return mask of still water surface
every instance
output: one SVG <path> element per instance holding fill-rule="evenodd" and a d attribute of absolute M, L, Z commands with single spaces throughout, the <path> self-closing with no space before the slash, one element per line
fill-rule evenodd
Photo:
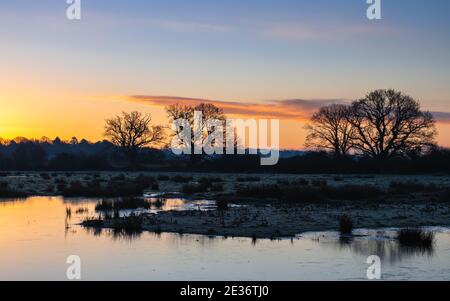
<path fill-rule="evenodd" d="M 24 200 L 0 200 L 0 280 L 66 280 L 67 256 L 78 255 L 82 261 L 82 280 L 366 280 L 366 258 L 370 255 L 379 255 L 382 259 L 382 280 L 450 280 L 450 230 L 443 228 L 435 228 L 437 243 L 432 251 L 407 250 L 399 247 L 392 237 L 396 234 L 392 229 L 378 230 L 357 230 L 358 234 L 368 234 L 343 243 L 335 232 L 305 233 L 294 239 L 252 241 L 246 238 L 213 238 L 195 235 L 161 234 L 143 233 L 134 237 L 117 236 L 106 230 L 99 232 L 85 229 L 77 225 L 83 218 L 95 214 L 96 199 L 66 199 L 58 197 L 34 197 Z M 211 202 L 203 201 L 192 203 L 177 199 L 169 199 L 160 207 L 151 210 L 161 210 L 195 208 L 206 209 L 211 206 Z M 69 206 L 72 212 L 70 218 L 65 213 Z M 87 208 L 88 212 L 75 212 L 81 208 Z"/>

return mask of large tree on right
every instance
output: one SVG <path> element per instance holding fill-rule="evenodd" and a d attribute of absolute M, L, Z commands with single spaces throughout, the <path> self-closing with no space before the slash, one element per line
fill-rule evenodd
<path fill-rule="evenodd" d="M 435 122 L 431 113 L 426 111 L 421 111 L 419 102 L 411 97 L 395 90 L 377 90 L 370 93 L 363 99 L 353 102 L 350 108 L 350 113 L 347 117 L 348 122 L 353 126 L 355 133 L 353 137 L 352 145 L 354 150 L 378 160 L 385 160 L 397 156 L 422 151 L 426 148 L 435 144 L 435 138 L 437 134 Z"/>

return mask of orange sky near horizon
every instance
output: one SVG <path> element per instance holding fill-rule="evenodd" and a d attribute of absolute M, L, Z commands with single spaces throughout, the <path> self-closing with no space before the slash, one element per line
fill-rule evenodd
<path fill-rule="evenodd" d="M 127 97 L 107 96 L 87 97 L 80 95 L 72 94 L 71 98 L 63 102 L 59 101 L 63 95 L 48 95 L 36 96 L 24 94 L 17 96 L 5 95 L 0 92 L 0 102 L 2 109 L 0 113 L 0 138 L 12 139 L 17 137 L 36 138 L 47 137 L 51 139 L 58 137 L 66 141 L 75 135 L 78 139 L 84 138 L 91 141 L 96 141 L 104 139 L 103 134 L 104 120 L 118 114 L 123 111 L 131 111 L 135 110 L 152 115 L 154 124 L 169 125 L 163 106 L 134 101 L 130 101 Z M 304 129 L 307 119 L 300 117 L 298 119 L 286 118 L 280 118 L 280 149 L 303 149 L 306 133 Z M 450 147 L 450 123 L 438 123 L 438 143 L 443 146 Z M 227 114 L 231 118 L 265 118 L 265 116 L 254 115 L 248 114 Z M 259 105 L 254 111 L 260 111 Z M 252 110 L 251 105 L 247 109 Z M 278 110 L 272 107 L 272 111 Z M 306 117 L 309 112 L 305 112 Z"/>
<path fill-rule="evenodd" d="M 30 112 L 27 108 L 27 103 L 17 103 L 12 106 L 3 101 L 3 99 L 0 95 L 0 103 L 5 104 L 0 112 L 0 138 L 11 139 L 18 137 L 33 138 L 47 137 L 51 139 L 58 137 L 66 141 L 75 135 L 78 139 L 84 138 L 90 141 L 96 141 L 104 139 L 103 132 L 104 120 L 118 114 L 123 111 L 131 111 L 135 110 L 152 115 L 153 124 L 169 125 L 164 108 L 160 106 L 148 105 L 134 102 L 122 101 L 107 101 L 103 100 L 91 101 L 81 99 L 75 100 L 72 103 L 77 105 L 69 105 L 65 108 L 60 106 L 56 103 L 50 101 L 40 105 Z M 305 135 L 303 128 L 305 123 L 293 120 L 280 120 L 280 147 L 286 149 L 302 149 Z M 252 116 L 232 115 L 228 114 L 229 118 L 255 118 Z"/>

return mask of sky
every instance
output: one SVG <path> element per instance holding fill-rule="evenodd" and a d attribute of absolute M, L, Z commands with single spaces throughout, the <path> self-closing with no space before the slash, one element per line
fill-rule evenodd
<path fill-rule="evenodd" d="M 207 101 L 221 105 L 231 117 L 248 118 L 280 118 L 280 147 L 288 149 L 302 149 L 307 118 L 322 105 L 332 103 L 345 103 L 362 97 L 373 89 L 390 88 L 400 90 L 419 100 L 423 109 L 435 112 L 439 129 L 438 143 L 450 147 L 450 1 L 434 0 L 382 0 L 382 19 L 370 21 L 366 18 L 367 0 L 230 0 L 224 1 L 182 0 L 81 0 L 81 20 L 73 21 L 66 19 L 66 0 L 0 0 L 0 137 L 7 138 L 22 136 L 33 138 L 58 136 L 65 139 L 75 136 L 95 141 L 103 138 L 104 119 L 126 111 L 138 110 L 152 115 L 154 124 L 168 124 L 163 106 L 177 102 L 190 104 Z"/>

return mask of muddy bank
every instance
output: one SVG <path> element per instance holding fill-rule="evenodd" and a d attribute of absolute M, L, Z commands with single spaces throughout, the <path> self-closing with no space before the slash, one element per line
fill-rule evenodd
<path fill-rule="evenodd" d="M 450 226 L 450 206 L 446 203 L 415 202 L 411 203 L 375 203 L 361 201 L 356 204 L 342 203 L 315 204 L 294 206 L 284 206 L 270 205 L 256 206 L 251 204 L 238 207 L 232 207 L 225 211 L 212 210 L 208 211 L 195 210 L 183 211 L 168 211 L 155 214 L 144 213 L 138 216 L 114 218 L 103 220 L 94 219 L 83 222 L 82 226 L 98 228 L 110 228 L 119 231 L 149 231 L 157 233 L 166 232 L 172 233 L 238 237 L 267 238 L 291 237 L 304 232 L 311 231 L 338 230 L 338 217 L 345 213 L 353 219 L 356 228 L 406 227 L 435 226 Z"/>

